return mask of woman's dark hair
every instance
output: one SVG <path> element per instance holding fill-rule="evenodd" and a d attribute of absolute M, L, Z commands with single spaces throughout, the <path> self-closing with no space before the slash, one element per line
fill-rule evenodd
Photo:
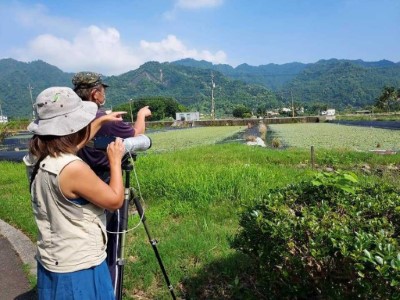
<path fill-rule="evenodd" d="M 69 153 L 73 154 L 77 152 L 77 145 L 84 141 L 88 141 L 90 134 L 90 125 L 86 126 L 77 132 L 64 136 L 57 136 L 47 135 L 43 136 L 35 135 L 31 138 L 29 146 L 29 151 L 35 156 L 39 159 L 48 156 L 55 157 L 63 153 Z"/>
<path fill-rule="evenodd" d="M 43 136 L 35 135 L 31 138 L 29 145 L 29 150 L 33 155 L 37 157 L 37 161 L 33 169 L 30 179 L 30 191 L 34 179 L 39 169 L 39 165 L 44 158 L 48 156 L 54 157 L 58 156 L 63 153 L 68 153 L 73 154 L 77 152 L 77 145 L 84 141 L 88 141 L 90 136 L 91 128 L 89 124 L 77 132 L 64 136 L 57 136 L 47 135 Z"/>

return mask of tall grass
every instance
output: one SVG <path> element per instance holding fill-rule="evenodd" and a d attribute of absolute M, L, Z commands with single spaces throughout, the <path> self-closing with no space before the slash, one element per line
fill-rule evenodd
<path fill-rule="evenodd" d="M 245 145 L 233 144 L 202 146 L 154 156 L 150 155 L 139 156 L 135 164 L 142 194 L 146 206 L 147 222 L 154 235 L 160 242 L 158 246 L 172 282 L 178 283 L 187 280 L 192 281 L 210 265 L 217 261 L 229 258 L 235 254 L 230 248 L 228 237 L 236 232 L 238 224 L 238 212 L 244 207 L 263 195 L 266 190 L 300 180 L 313 172 L 309 168 L 297 168 L 299 163 L 305 160 L 306 153 L 265 151 L 261 148 L 252 148 Z M 126 285 L 132 296 L 144 293 L 153 298 L 168 297 L 158 265 L 153 252 L 148 243 L 143 228 L 139 227 L 128 236 L 128 254 L 132 261 L 125 270 L 129 276 Z M 135 225 L 138 219 L 133 219 L 131 225 Z M 134 179 L 133 184 L 138 188 Z M 186 291 L 190 294 L 194 291 Z"/>

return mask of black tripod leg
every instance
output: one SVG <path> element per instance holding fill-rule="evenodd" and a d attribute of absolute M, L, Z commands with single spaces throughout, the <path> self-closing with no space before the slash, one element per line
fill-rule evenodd
<path fill-rule="evenodd" d="M 163 264 L 157 248 L 157 240 L 151 238 L 151 236 L 148 228 L 146 222 L 146 218 L 142 207 L 139 198 L 137 197 L 133 188 L 131 188 L 131 198 L 134 202 L 140 217 L 143 224 L 150 243 L 152 247 L 158 262 L 163 274 L 169 290 L 173 299 L 177 299 L 174 293 L 173 287 L 170 282 L 169 278 Z"/>
<path fill-rule="evenodd" d="M 123 288 L 123 277 L 125 261 L 125 257 L 126 231 L 128 227 L 128 212 L 130 197 L 130 187 L 129 189 L 130 181 L 130 169 L 125 170 L 125 193 L 123 206 L 118 210 L 118 231 L 116 244 L 118 248 L 118 258 L 116 264 L 116 270 L 114 286 L 114 290 L 115 296 L 117 300 L 122 300 Z"/>
<path fill-rule="evenodd" d="M 115 293 L 116 280 L 118 273 L 118 261 L 120 242 L 120 234 L 114 233 L 119 231 L 120 211 L 119 209 L 113 212 L 106 211 L 107 219 L 107 229 L 108 233 L 107 234 L 108 238 L 107 247 L 107 263 L 111 277 L 114 290 L 114 295 Z"/>

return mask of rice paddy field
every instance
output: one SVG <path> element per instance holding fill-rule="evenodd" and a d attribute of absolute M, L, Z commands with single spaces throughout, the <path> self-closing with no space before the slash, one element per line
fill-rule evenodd
<path fill-rule="evenodd" d="M 223 127 L 197 127 L 186 129 L 182 129 L 163 131 L 159 131 L 147 134 L 152 140 L 152 146 L 148 152 L 162 152 L 173 151 L 181 149 L 185 149 L 201 145 L 212 145 L 232 137 L 245 130 L 247 128 L 243 126 L 225 126 Z"/>
<path fill-rule="evenodd" d="M 400 150 L 400 131 L 387 129 L 362 127 L 328 123 L 302 123 L 298 124 L 290 124 L 268 125 L 269 132 L 274 137 L 280 139 L 284 147 L 308 148 L 312 146 L 325 149 L 345 149 L 355 151 L 366 151 L 380 149 L 391 150 L 396 151 Z"/>

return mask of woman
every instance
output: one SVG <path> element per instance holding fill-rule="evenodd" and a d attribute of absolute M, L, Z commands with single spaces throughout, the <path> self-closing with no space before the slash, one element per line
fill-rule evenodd
<path fill-rule="evenodd" d="M 125 151 L 121 138 L 111 143 L 107 148 L 111 177 L 109 184 L 101 180 L 76 154 L 95 133 L 105 121 L 120 121 L 122 112 L 112 113 L 96 120 L 91 124 L 96 115 L 97 107 L 94 103 L 81 100 L 72 89 L 65 87 L 55 87 L 44 90 L 36 98 L 37 119 L 27 127 L 34 135 L 30 142 L 30 157 L 36 157 L 31 178 L 32 207 L 38 228 L 37 254 L 38 268 L 38 289 L 39 299 L 115 299 L 110 276 L 105 262 L 106 254 L 107 236 L 105 226 L 105 209 L 114 210 L 121 207 L 124 197 L 124 188 L 122 178 L 121 161 Z M 28 168 L 33 167 L 31 162 L 27 156 L 24 160 Z"/>
<path fill-rule="evenodd" d="M 108 86 L 103 80 L 100 74 L 93 72 L 79 72 L 74 75 L 72 79 L 74 90 L 83 101 L 89 101 L 95 103 L 99 108 L 96 118 L 100 118 L 107 112 L 103 109 L 106 99 L 106 90 Z M 115 211 L 107 211 L 107 230 L 108 234 L 107 255 L 107 262 L 115 290 L 117 287 L 117 282 L 119 266 L 118 265 L 118 252 L 120 245 L 120 239 L 119 235 L 114 233 L 119 231 L 122 216 L 124 215 L 124 211 L 119 210 Z M 148 106 L 144 106 L 138 111 L 136 120 L 133 127 L 131 123 L 123 122 L 114 122 L 105 124 L 97 133 L 95 137 L 114 136 L 125 138 L 129 138 L 145 133 L 145 121 L 147 117 L 151 116 L 151 112 Z M 92 147 L 85 147 L 78 152 L 78 156 L 82 158 L 106 183 L 109 179 L 109 164 L 106 156 L 103 151 L 98 150 Z"/>

